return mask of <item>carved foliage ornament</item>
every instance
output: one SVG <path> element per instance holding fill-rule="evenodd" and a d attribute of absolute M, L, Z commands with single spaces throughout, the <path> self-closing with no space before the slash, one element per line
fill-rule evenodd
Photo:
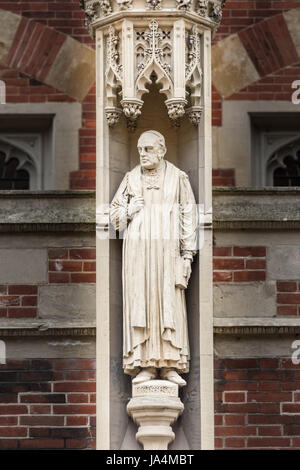
<path fill-rule="evenodd" d="M 86 17 L 86 26 L 90 33 L 92 33 L 91 24 L 98 19 L 109 15 L 116 11 L 122 11 L 133 8 L 135 0 L 79 0 L 81 8 L 85 11 Z M 196 0 L 194 4 L 191 0 L 174 0 L 173 8 L 183 11 L 195 11 L 198 15 L 209 18 L 217 24 L 221 21 L 222 15 L 222 10 L 225 6 L 226 0 Z M 145 10 L 149 9 L 154 10 L 164 9 L 163 0 L 144 0 Z"/>
<path fill-rule="evenodd" d="M 174 96 L 174 77 L 173 62 L 177 61 L 177 57 L 173 57 L 173 43 L 174 39 L 172 30 L 167 28 L 160 29 L 157 20 L 151 20 L 147 30 L 138 29 L 134 31 L 135 69 L 134 96 L 125 96 L 123 91 L 126 87 L 126 81 L 127 77 L 123 76 L 122 59 L 126 60 L 127 50 L 121 51 L 119 34 L 111 25 L 107 39 L 106 82 L 107 99 L 106 114 L 108 124 L 112 126 L 116 125 L 122 109 L 117 107 L 118 95 L 122 97 L 120 102 L 129 128 L 134 129 L 136 125 L 136 121 L 140 115 L 143 104 L 142 96 L 149 91 L 147 85 L 152 84 L 153 78 L 160 88 L 160 92 L 166 96 L 166 105 L 169 118 L 178 125 L 179 121 L 185 114 L 185 108 L 188 102 L 190 107 L 187 114 L 193 124 L 198 125 L 202 114 L 201 99 L 202 80 L 201 57 L 201 38 L 196 25 L 186 34 L 186 41 L 183 34 L 183 41 L 182 46 L 186 52 L 184 74 L 184 80 L 186 88 L 182 88 L 182 95 Z M 182 61 L 177 67 L 182 68 Z"/>
<path fill-rule="evenodd" d="M 137 70 L 139 75 L 152 63 L 156 63 L 170 78 L 171 64 L 171 30 L 165 30 L 161 31 L 158 27 L 157 21 L 151 21 L 149 25 L 149 31 L 136 31 L 136 48 Z"/>
<path fill-rule="evenodd" d="M 185 10 L 185 11 L 190 9 L 191 5 L 191 0 L 176 0 L 177 5 L 177 9 L 181 10 Z"/>

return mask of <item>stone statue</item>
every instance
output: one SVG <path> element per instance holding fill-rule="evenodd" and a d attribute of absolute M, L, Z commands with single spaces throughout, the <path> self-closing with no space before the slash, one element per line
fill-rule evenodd
<path fill-rule="evenodd" d="M 183 171 L 164 159 L 166 151 L 165 139 L 159 132 L 151 130 L 143 133 L 138 140 L 138 149 L 140 157 L 140 164 L 126 174 L 111 204 L 110 219 L 116 230 L 124 230 L 122 279 L 123 283 L 123 364 L 124 372 L 132 376 L 135 384 L 156 378 L 160 368 L 160 377 L 182 386 L 187 384 L 180 374 L 189 372 L 189 358 L 190 360 L 185 292 L 191 273 L 191 264 L 197 248 L 197 210 L 195 200 L 188 177 Z"/>

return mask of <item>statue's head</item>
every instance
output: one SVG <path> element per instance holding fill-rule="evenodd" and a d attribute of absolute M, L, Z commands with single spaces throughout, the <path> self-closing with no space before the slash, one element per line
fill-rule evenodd
<path fill-rule="evenodd" d="M 140 157 L 140 163 L 143 168 L 148 169 L 154 169 L 158 166 L 160 162 L 164 157 L 166 153 L 166 148 L 164 136 L 158 132 L 153 130 L 149 130 L 141 134 L 138 141 L 137 145 Z"/>

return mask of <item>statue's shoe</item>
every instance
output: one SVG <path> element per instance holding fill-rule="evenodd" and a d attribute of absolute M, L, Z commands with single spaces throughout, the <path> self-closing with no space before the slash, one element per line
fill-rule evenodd
<path fill-rule="evenodd" d="M 167 380 L 176 384 L 180 387 L 182 387 L 186 385 L 186 381 L 174 370 L 171 370 L 167 371 L 162 374 L 161 373 L 161 378 Z"/>
<path fill-rule="evenodd" d="M 142 371 L 137 374 L 137 375 L 132 381 L 133 384 L 137 384 L 154 379 L 156 376 L 157 375 L 153 372 L 148 370 L 142 370 Z"/>

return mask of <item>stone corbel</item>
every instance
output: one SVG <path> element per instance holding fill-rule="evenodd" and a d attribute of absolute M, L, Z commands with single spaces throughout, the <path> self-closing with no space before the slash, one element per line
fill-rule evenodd
<path fill-rule="evenodd" d="M 118 108 L 114 107 L 108 107 L 108 105 L 105 109 L 106 119 L 109 126 L 110 127 L 112 128 L 113 127 L 117 124 L 122 113 L 122 110 Z"/>
<path fill-rule="evenodd" d="M 200 124 L 202 114 L 203 110 L 202 106 L 191 106 L 190 108 L 186 109 L 186 112 L 189 119 L 192 124 L 196 127 Z"/>
<path fill-rule="evenodd" d="M 137 122 L 138 117 L 141 115 L 141 110 L 143 105 L 143 101 L 139 99 L 125 99 L 121 101 L 122 109 L 123 107 L 123 112 L 127 120 L 127 125 L 128 129 L 132 131 L 135 130 Z"/>
<path fill-rule="evenodd" d="M 169 118 L 173 121 L 177 121 L 183 117 L 185 113 L 185 107 L 187 103 L 187 101 L 183 99 L 179 98 L 178 99 L 174 98 L 176 99 L 169 99 L 165 101 L 165 104 L 167 108 Z"/>

